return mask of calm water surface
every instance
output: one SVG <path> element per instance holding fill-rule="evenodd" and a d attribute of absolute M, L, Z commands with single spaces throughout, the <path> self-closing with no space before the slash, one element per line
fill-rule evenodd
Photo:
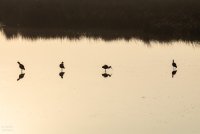
<path fill-rule="evenodd" d="M 108 42 L 83 38 L 79 40 L 55 39 L 44 40 L 42 39 L 33 41 L 23 39 L 20 37 L 8 41 L 1 33 L 0 38 L 0 133 L 3 134 L 135 134 L 200 134 L 200 112 L 200 49 L 197 44 L 189 44 L 182 42 L 177 42 L 166 44 L 161 44 L 153 42 L 149 46 L 138 40 L 133 40 L 128 42 L 121 40 Z M 105 71 L 100 67 L 105 64 L 112 65 L 113 69 L 108 71 L 113 76 L 105 79 L 101 75 Z M 24 80 L 16 81 L 21 71 L 18 67 L 17 61 L 23 63 L 26 67 Z M 59 65 L 62 60 L 66 65 L 64 79 L 59 78 Z M 177 73 L 172 79 L 172 68 L 171 63 L 174 58 L 178 66 Z"/>

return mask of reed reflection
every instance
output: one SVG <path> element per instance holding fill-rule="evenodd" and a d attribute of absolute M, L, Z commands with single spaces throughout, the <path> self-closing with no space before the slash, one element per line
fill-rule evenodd
<path fill-rule="evenodd" d="M 180 40 L 188 42 L 198 42 L 200 41 L 199 36 L 191 34 L 191 35 L 184 34 L 177 36 L 172 35 L 174 34 L 169 34 L 157 32 L 153 33 L 150 31 L 147 33 L 146 29 L 142 30 L 136 30 L 134 29 L 130 31 L 131 30 L 125 30 L 113 29 L 107 30 L 98 28 L 94 28 L 94 30 L 90 30 L 89 26 L 88 29 L 83 29 L 71 28 L 67 29 L 63 28 L 37 28 L 33 27 L 29 28 L 23 27 L 8 27 L 10 26 L 3 28 L 0 29 L 7 39 L 12 39 L 17 37 L 20 36 L 23 38 L 31 40 L 44 39 L 50 39 L 52 38 L 57 39 L 57 38 L 61 39 L 66 38 L 72 40 L 77 39 L 75 40 L 82 38 L 82 37 L 96 39 L 101 39 L 105 41 L 109 41 L 122 39 L 128 41 L 132 39 L 135 39 L 140 40 L 147 43 L 147 44 L 152 41 L 165 42 L 171 42 Z"/>

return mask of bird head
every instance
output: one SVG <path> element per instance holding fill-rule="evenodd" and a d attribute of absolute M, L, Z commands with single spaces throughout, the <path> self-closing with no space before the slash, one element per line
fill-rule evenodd
<path fill-rule="evenodd" d="M 20 64 L 19 60 L 17 63 Z"/>

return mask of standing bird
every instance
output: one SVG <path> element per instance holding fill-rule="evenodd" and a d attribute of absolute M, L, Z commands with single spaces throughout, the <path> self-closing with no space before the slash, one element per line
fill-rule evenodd
<path fill-rule="evenodd" d="M 63 69 L 65 69 L 64 64 L 64 62 L 61 62 L 60 67 L 62 72 Z"/>
<path fill-rule="evenodd" d="M 177 68 L 177 66 L 175 62 L 174 63 L 174 59 L 172 63 L 173 68 Z"/>
<path fill-rule="evenodd" d="M 20 70 L 21 68 L 21 74 L 24 69 L 25 71 L 25 69 L 24 65 L 19 62 L 17 62 L 19 65 Z"/>
<path fill-rule="evenodd" d="M 19 78 L 16 80 L 19 81 L 21 79 L 23 79 L 25 75 L 25 73 L 21 73 L 20 75 L 19 73 Z"/>
<path fill-rule="evenodd" d="M 102 68 L 106 70 L 106 69 L 110 69 L 111 68 L 112 70 L 112 67 L 107 65 L 103 65 Z"/>

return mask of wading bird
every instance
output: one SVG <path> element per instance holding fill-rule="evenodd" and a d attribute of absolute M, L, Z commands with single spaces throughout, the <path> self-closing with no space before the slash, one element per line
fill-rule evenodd
<path fill-rule="evenodd" d="M 177 69 L 175 68 L 177 68 L 176 62 L 175 64 L 174 59 L 172 63 L 173 68 Z"/>
<path fill-rule="evenodd" d="M 21 68 L 21 74 L 24 69 L 25 71 L 25 69 L 24 65 L 19 62 L 17 62 L 19 65 L 20 70 Z"/>
<path fill-rule="evenodd" d="M 106 70 L 106 69 L 110 69 L 111 68 L 112 70 L 112 67 L 107 65 L 103 65 L 102 68 Z"/>
<path fill-rule="evenodd" d="M 62 72 L 63 69 L 65 69 L 64 64 L 64 62 L 61 62 L 60 67 Z"/>

